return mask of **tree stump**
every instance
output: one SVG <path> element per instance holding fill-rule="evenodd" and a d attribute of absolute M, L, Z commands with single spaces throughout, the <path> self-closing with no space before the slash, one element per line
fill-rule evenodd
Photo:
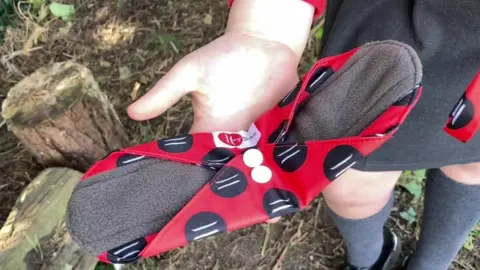
<path fill-rule="evenodd" d="M 23 191 L 19 197 L 5 224 L 0 230 L 0 269 L 17 270 L 62 270 L 67 269 L 90 270 L 94 268 L 97 263 L 97 259 L 82 252 L 78 246 L 71 241 L 65 227 L 65 215 L 68 202 L 74 187 L 79 182 L 82 175 L 80 172 L 66 168 L 50 168 L 41 172 Z"/>
<path fill-rule="evenodd" d="M 109 152 L 126 146 L 127 142 L 126 134 L 116 112 L 106 96 L 100 89 L 91 72 L 85 67 L 72 61 L 68 62 L 54 63 L 39 69 L 21 81 L 10 90 L 3 104 L 2 115 L 10 129 L 43 166 L 64 166 L 84 171 L 88 169 L 94 162 L 106 156 Z"/>

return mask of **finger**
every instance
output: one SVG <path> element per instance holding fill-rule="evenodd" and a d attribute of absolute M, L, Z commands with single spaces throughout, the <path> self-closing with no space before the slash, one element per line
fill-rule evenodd
<path fill-rule="evenodd" d="M 180 61 L 166 74 L 142 97 L 128 107 L 127 112 L 130 117 L 135 120 L 147 120 L 156 117 L 164 112 L 180 100 L 187 93 L 195 90 L 195 85 L 197 81 L 198 74 L 193 66 Z"/>
<path fill-rule="evenodd" d="M 276 217 L 278 218 L 274 218 L 266 221 L 266 223 L 272 224 L 275 223 L 279 222 L 281 219 L 280 217 Z"/>

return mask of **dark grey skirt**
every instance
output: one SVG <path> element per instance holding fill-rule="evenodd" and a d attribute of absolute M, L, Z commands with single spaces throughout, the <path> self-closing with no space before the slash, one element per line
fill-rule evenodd
<path fill-rule="evenodd" d="M 480 66 L 480 4 L 477 0 L 328 0 L 322 52 L 322 57 L 339 54 L 372 41 L 392 39 L 408 44 L 416 50 L 422 61 L 424 69 L 423 94 L 419 102 L 399 131 L 392 139 L 367 158 L 357 169 L 368 171 L 400 170 L 430 168 L 436 168 L 447 165 L 471 163 L 480 161 L 480 134 L 476 135 L 472 140 L 465 144 L 458 141 L 443 131 L 448 115 L 473 79 Z"/>

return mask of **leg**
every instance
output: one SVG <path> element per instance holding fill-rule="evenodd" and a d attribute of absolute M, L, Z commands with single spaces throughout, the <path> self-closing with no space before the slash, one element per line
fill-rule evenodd
<path fill-rule="evenodd" d="M 408 270 L 446 270 L 454 259 L 461 248 L 467 236 L 480 219 L 480 162 L 475 164 L 459 165 L 455 165 L 429 171 L 427 178 L 425 197 L 425 209 L 423 221 L 423 225 L 416 251 L 408 264 Z"/>
<path fill-rule="evenodd" d="M 356 267 L 370 267 L 377 261 L 382 251 L 384 243 L 383 227 L 390 213 L 391 208 L 393 204 L 393 198 L 392 193 L 401 172 L 363 172 L 351 169 L 326 188 L 323 193 L 328 206 L 330 215 L 334 221 L 344 238 L 347 248 L 347 259 L 348 263 Z"/>

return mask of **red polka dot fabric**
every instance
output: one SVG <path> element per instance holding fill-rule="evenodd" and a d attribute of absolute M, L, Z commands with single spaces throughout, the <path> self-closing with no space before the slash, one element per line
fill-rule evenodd
<path fill-rule="evenodd" d="M 480 70 L 474 79 L 449 115 L 448 121 L 444 128 L 445 132 L 456 138 L 460 141 L 465 143 L 471 139 L 476 133 L 480 127 Z"/>
<path fill-rule="evenodd" d="M 358 50 L 358 48 L 340 55 L 319 60 L 302 79 L 300 83 L 272 109 L 264 114 L 245 131 L 202 133 L 184 135 L 143 144 L 116 151 L 97 163 L 85 173 L 82 180 L 87 182 L 89 177 L 147 158 L 156 158 L 211 168 L 217 170 L 213 178 L 160 231 L 103 253 L 98 256 L 101 261 L 109 263 L 128 263 L 143 258 L 148 258 L 186 245 L 191 242 L 220 233 L 233 231 L 303 210 L 328 185 L 391 138 L 397 131 L 418 101 L 423 88 L 419 85 L 385 111 L 357 136 L 320 141 L 284 142 L 285 137 L 288 132 L 299 106 L 308 99 L 315 89 L 343 66 Z M 461 141 L 467 141 L 479 128 L 480 77 L 478 75 L 450 115 L 446 130 Z M 252 149 L 257 149 L 248 155 L 243 154 Z"/>
<path fill-rule="evenodd" d="M 147 258 L 179 247 L 208 236 L 239 229 L 302 210 L 330 183 L 393 136 L 419 98 L 422 90 L 420 86 L 412 90 L 409 95 L 393 105 L 358 136 L 323 141 L 283 142 L 285 136 L 288 132 L 298 106 L 308 99 L 314 89 L 342 67 L 359 49 L 355 49 L 344 54 L 320 60 L 303 78 L 296 88 L 279 101 L 278 105 L 260 117 L 247 131 L 203 133 L 184 135 L 152 142 L 116 151 L 94 165 L 84 176 L 84 181 L 94 175 L 147 158 L 157 158 L 218 169 L 216 174 L 161 231 L 105 252 L 98 257 L 105 262 L 126 263 L 139 258 Z M 261 169 L 247 166 L 242 153 L 253 148 L 261 152 Z"/>

